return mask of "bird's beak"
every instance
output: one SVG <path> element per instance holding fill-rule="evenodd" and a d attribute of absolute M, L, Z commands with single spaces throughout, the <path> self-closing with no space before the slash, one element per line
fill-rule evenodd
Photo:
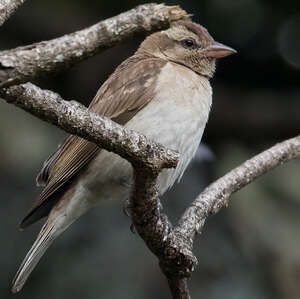
<path fill-rule="evenodd" d="M 208 47 L 203 50 L 204 54 L 208 57 L 215 58 L 221 58 L 237 53 L 237 51 L 232 48 L 220 43 L 214 41 L 212 45 Z"/>

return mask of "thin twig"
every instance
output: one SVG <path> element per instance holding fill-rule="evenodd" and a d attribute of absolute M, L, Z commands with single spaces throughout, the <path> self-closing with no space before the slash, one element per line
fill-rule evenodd
<path fill-rule="evenodd" d="M 26 1 L 24 0 L 0 0 L 0 26 L 3 25 L 3 24 L 18 8 L 21 5 Z"/>
<path fill-rule="evenodd" d="M 229 197 L 232 193 L 236 192 L 256 179 L 265 173 L 278 166 L 300 156 L 300 135 L 298 136 L 287 140 L 277 144 L 261 153 L 248 160 L 208 186 L 196 199 L 183 215 L 180 220 L 176 230 L 183 234 L 188 238 L 193 239 L 196 232 L 201 232 L 204 225 L 206 218 L 210 215 L 216 214 L 220 209 L 227 206 Z"/>
<path fill-rule="evenodd" d="M 117 44 L 140 32 L 146 33 L 152 31 L 168 27 L 170 22 L 185 18 L 188 16 L 186 12 L 177 6 L 168 6 L 161 4 L 145 4 L 98 23 L 88 28 L 51 40 L 0 52 L 0 87 L 6 87 L 29 81 L 40 76 L 64 70 L 83 60 Z"/>

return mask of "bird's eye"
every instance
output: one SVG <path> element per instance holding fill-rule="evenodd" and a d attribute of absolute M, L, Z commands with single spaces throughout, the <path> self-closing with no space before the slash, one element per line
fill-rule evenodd
<path fill-rule="evenodd" d="M 191 38 L 188 38 L 183 40 L 182 39 L 181 43 L 183 46 L 184 47 L 188 49 L 194 49 L 198 47 L 196 42 L 195 40 Z"/>

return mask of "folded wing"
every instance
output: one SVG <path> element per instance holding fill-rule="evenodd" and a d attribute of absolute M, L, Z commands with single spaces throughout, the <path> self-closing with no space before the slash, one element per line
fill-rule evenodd
<path fill-rule="evenodd" d="M 123 62 L 100 88 L 89 107 L 90 111 L 110 118 L 120 124 L 124 125 L 128 121 L 153 98 L 157 75 L 166 62 L 162 59 L 154 58 L 145 54 L 136 54 Z M 30 211 L 20 224 L 21 228 L 24 228 L 31 224 L 48 215 L 53 206 L 59 199 L 65 188 L 75 175 L 97 155 L 101 149 L 93 143 L 76 136 L 70 135 L 65 139 L 56 152 L 49 157 L 45 162 L 42 169 L 37 177 L 37 184 L 44 187 L 40 195 Z"/>

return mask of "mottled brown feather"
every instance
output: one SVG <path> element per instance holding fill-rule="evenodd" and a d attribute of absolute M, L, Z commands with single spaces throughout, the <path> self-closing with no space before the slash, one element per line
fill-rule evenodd
<path fill-rule="evenodd" d="M 195 34 L 203 41 L 205 40 L 208 44 L 214 41 L 213 40 L 212 36 L 209 33 L 207 29 L 199 24 L 187 21 L 181 21 L 183 20 L 173 23 L 173 27 L 175 24 L 176 26 L 180 25 L 185 27 L 188 30 L 194 33 Z"/>
<path fill-rule="evenodd" d="M 165 65 L 166 61 L 144 53 L 137 53 L 122 63 L 101 87 L 94 98 L 89 107 L 90 111 L 106 116 L 123 125 L 129 120 L 153 98 L 156 78 L 162 67 Z M 45 162 L 41 171 L 37 177 L 37 184 L 45 187 L 30 211 L 21 223 L 21 227 L 24 228 L 47 215 L 53 206 L 59 199 L 62 188 L 68 182 L 86 165 L 94 158 L 101 149 L 95 144 L 76 136 L 71 135 L 66 138 L 55 153 L 50 156 Z"/>

